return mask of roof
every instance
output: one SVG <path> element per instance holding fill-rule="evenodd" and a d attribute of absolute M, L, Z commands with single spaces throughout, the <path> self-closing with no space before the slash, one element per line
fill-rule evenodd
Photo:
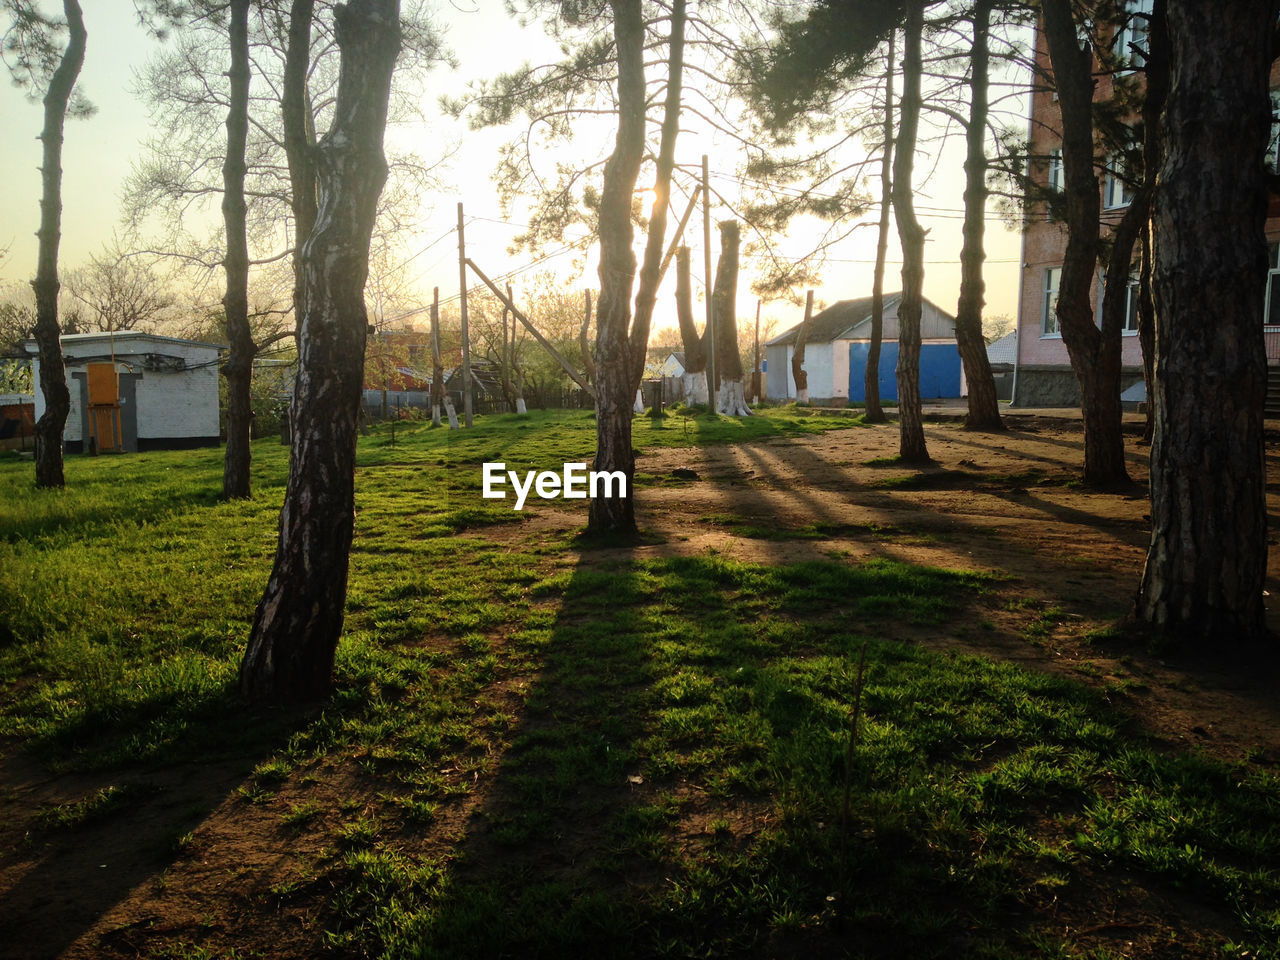
<path fill-rule="evenodd" d="M 842 300 L 811 316 L 806 341 L 810 343 L 822 343 L 840 339 L 842 334 L 871 316 L 873 297 L 866 297 L 857 299 Z M 766 346 L 796 343 L 800 323 L 792 327 L 767 342 Z M 883 295 L 885 306 L 901 298 L 901 292 Z"/>
<path fill-rule="evenodd" d="M 131 330 L 127 331 L 102 332 L 79 334 L 62 334 L 59 341 L 64 345 L 91 344 L 96 342 L 107 343 L 125 341 L 143 340 L 216 349 L 227 349 L 224 345 L 147 333 L 142 331 Z M 23 342 L 24 347 L 36 345 L 35 339 L 29 339 Z"/>
<path fill-rule="evenodd" d="M 989 364 L 1012 364 L 1016 363 L 1017 347 L 1017 331 L 1015 330 L 986 346 Z"/>

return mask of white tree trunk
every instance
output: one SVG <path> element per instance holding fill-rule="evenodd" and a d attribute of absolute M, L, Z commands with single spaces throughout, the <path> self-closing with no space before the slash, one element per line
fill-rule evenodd
<path fill-rule="evenodd" d="M 642 391 L 637 388 L 635 399 L 634 408 L 634 412 L 638 414 L 643 414 L 646 408 L 643 399 Z"/>
<path fill-rule="evenodd" d="M 797 390 L 797 398 L 796 400 L 797 404 L 809 404 L 809 392 L 807 388 Z"/>
<path fill-rule="evenodd" d="M 745 400 L 745 390 L 743 381 L 723 380 L 718 395 L 717 411 L 721 414 L 731 416 L 752 416 L 751 412 Z"/>
<path fill-rule="evenodd" d="M 450 397 L 446 395 L 444 401 L 445 410 L 447 415 L 450 430 L 455 430 L 459 429 L 459 422 L 457 417 L 456 410 Z"/>
<path fill-rule="evenodd" d="M 441 426 L 442 422 L 441 417 L 441 410 L 439 404 L 432 404 L 432 417 L 433 425 L 437 427 Z"/>
<path fill-rule="evenodd" d="M 685 405 L 705 404 L 709 402 L 706 372 L 684 373 L 682 377 L 684 392 Z"/>
<path fill-rule="evenodd" d="M 522 395 L 516 398 L 516 413 L 519 415 L 526 415 L 528 412 L 525 400 Z"/>

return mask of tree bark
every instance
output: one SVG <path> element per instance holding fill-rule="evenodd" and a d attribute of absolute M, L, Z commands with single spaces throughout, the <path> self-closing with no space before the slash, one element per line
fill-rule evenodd
<path fill-rule="evenodd" d="M 807 293 L 805 310 L 801 325 L 798 329 L 791 362 L 792 370 L 792 377 L 796 385 L 797 396 L 796 403 L 806 405 L 809 401 L 809 393 L 807 379 L 807 372 L 804 368 L 805 355 L 809 325 L 812 316 L 814 301 L 814 292 L 811 288 Z"/>
<path fill-rule="evenodd" d="M 719 413 L 730 416 L 751 416 L 745 401 L 743 382 L 744 373 L 739 350 L 736 307 L 739 261 L 740 230 L 738 222 L 731 220 L 720 223 L 721 250 L 712 297 L 713 310 L 715 314 L 714 330 L 717 338 L 717 355 L 720 360 L 720 387 L 718 393 L 717 409 Z"/>
<path fill-rule="evenodd" d="M 892 203 L 892 168 L 894 153 L 894 77 L 897 67 L 895 60 L 896 28 L 889 32 L 888 44 L 883 135 L 884 144 L 881 165 L 880 216 L 878 226 L 877 245 L 873 279 L 870 340 L 864 374 L 864 388 L 867 423 L 883 423 L 888 420 L 881 405 L 879 386 L 879 367 L 883 337 L 884 279 Z"/>
<path fill-rule="evenodd" d="M 41 388 L 46 407 L 34 428 L 36 485 L 40 487 L 63 487 L 65 483 L 63 464 L 63 435 L 70 408 L 70 399 L 61 349 L 57 299 L 60 286 L 58 271 L 62 205 L 61 195 L 62 175 L 61 159 L 66 115 L 71 96 L 83 62 L 87 36 L 78 0 L 64 0 L 63 7 L 69 30 L 68 44 L 51 78 L 43 101 L 41 222 L 38 233 L 38 255 L 36 275 L 32 285 L 36 302 L 36 321 L 33 333 L 37 344 Z"/>
<path fill-rule="evenodd" d="M 987 160 L 985 149 L 988 117 L 989 33 L 993 0 L 976 0 L 971 17 L 973 37 L 970 59 L 970 105 L 966 141 L 963 243 L 960 256 L 961 280 L 955 327 L 956 337 L 968 388 L 968 406 L 965 429 L 984 431 L 1004 430 L 982 327 L 985 287 L 983 268 L 985 257 L 984 243 Z"/>
<path fill-rule="evenodd" d="M 334 8 L 335 30 L 341 65 L 333 124 L 314 151 L 320 201 L 315 226 L 301 248 L 304 313 L 299 336 L 299 367 L 292 408 L 292 440 L 290 474 L 280 521 L 280 536 L 272 572 L 258 609 L 240 674 L 240 692 L 252 701 L 277 703 L 318 698 L 329 690 L 335 651 L 342 629 L 354 516 L 354 462 L 368 319 L 363 294 L 377 203 L 388 170 L 382 147 L 392 72 L 400 45 L 398 0 L 354 0 Z"/>
<path fill-rule="evenodd" d="M 229 109 L 226 123 L 227 149 L 223 167 L 223 191 L 222 208 L 226 237 L 224 264 L 226 286 L 223 301 L 229 356 L 222 370 L 228 390 L 227 434 L 222 495 L 224 499 L 250 497 L 251 376 L 255 347 L 250 330 L 248 312 L 249 255 L 247 237 L 245 187 L 250 75 L 248 33 L 249 0 L 231 0 L 229 7 L 229 41 L 231 56 Z"/>
<path fill-rule="evenodd" d="M 685 246 L 680 246 L 677 252 L 677 285 L 676 290 L 677 316 L 685 358 L 683 379 L 685 391 L 685 401 L 687 405 L 709 403 L 706 373 L 705 329 L 701 335 L 696 329 L 693 311 L 690 250 Z"/>
<path fill-rule="evenodd" d="M 904 30 L 903 93 L 901 102 L 893 181 L 893 204 L 903 256 L 902 280 L 903 289 L 898 308 L 899 343 L 897 371 L 900 436 L 900 459 L 906 463 L 930 463 L 923 429 L 922 410 L 919 389 L 920 328 L 923 294 L 925 234 L 915 214 L 912 186 L 912 175 L 921 103 L 923 0 L 908 0 Z"/>
<path fill-rule="evenodd" d="M 1225 6 L 1169 0 L 1170 83 L 1163 129 L 1164 156 L 1157 184 L 1154 220 L 1156 329 L 1156 429 L 1151 452 L 1152 536 L 1135 608 L 1136 617 L 1170 636 L 1195 642 L 1236 644 L 1265 636 L 1263 596 L 1267 556 L 1263 420 L 1267 365 L 1261 325 L 1267 265 L 1264 229 L 1268 198 L 1263 156 L 1271 127 L 1269 81 L 1276 10 L 1275 0 L 1245 0 Z"/>
<path fill-rule="evenodd" d="M 1139 292 L 1138 334 L 1141 348 L 1146 399 L 1145 408 L 1145 419 L 1142 443 L 1150 444 L 1154 438 L 1155 420 L 1155 309 L 1152 285 L 1153 257 L 1150 220 L 1144 224 L 1141 239 L 1141 258 Z"/>
<path fill-rule="evenodd" d="M 636 260 L 632 247 L 631 201 L 643 157 L 645 135 L 644 26 L 640 0 L 611 0 L 618 74 L 617 93 L 619 119 L 614 150 L 605 165 L 598 220 L 601 255 L 599 270 L 600 291 L 595 352 L 597 436 L 595 471 L 621 471 L 625 478 L 625 495 L 619 495 L 615 484 L 608 485 L 614 495 L 594 497 L 590 502 L 588 532 L 600 535 L 631 535 L 636 532 L 632 494 L 634 463 L 631 432 L 635 387 L 629 337 L 631 292 L 636 272 Z"/>
<path fill-rule="evenodd" d="M 1094 164 L 1092 52 L 1079 46 L 1070 0 L 1043 0 L 1042 13 L 1062 118 L 1063 138 L 1062 149 L 1068 240 L 1064 255 L 1056 313 L 1060 331 L 1080 387 L 1084 433 L 1084 482 L 1090 486 L 1106 488 L 1130 484 L 1125 463 L 1119 390 L 1121 333 L 1118 329 L 1101 332 L 1095 324 L 1091 288 L 1099 246 L 1100 195 Z"/>

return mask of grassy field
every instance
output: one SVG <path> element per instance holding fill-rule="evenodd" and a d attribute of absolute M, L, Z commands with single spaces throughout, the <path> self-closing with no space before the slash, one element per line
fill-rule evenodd
<path fill-rule="evenodd" d="M 89 830 L 96 838 L 165 789 L 164 772 L 181 763 L 244 762 L 253 772 L 176 824 L 160 849 L 146 849 L 170 896 L 221 853 L 205 820 L 244 821 L 236 841 L 251 847 L 264 822 L 287 855 L 204 926 L 120 924 L 94 934 L 101 956 L 281 956 L 287 918 L 307 917 L 305 955 L 450 958 L 606 956 L 1119 957 L 1098 905 L 1129 906 L 1143 955 L 1280 957 L 1280 780 L 1273 765 L 1180 751 L 1142 737 L 1097 688 L 973 655 L 932 649 L 918 639 L 956 620 L 981 633 L 992 608 L 1009 604 L 998 575 L 876 558 L 754 564 L 714 554 L 668 557 L 584 546 L 567 533 L 528 537 L 509 503 L 479 499 L 480 463 L 497 459 L 518 470 L 558 468 L 565 460 L 590 460 L 595 422 L 585 412 L 489 418 L 464 434 L 413 424 L 379 428 L 359 443 L 356 532 L 346 626 L 331 700 L 306 714 L 251 714 L 235 699 L 235 670 L 271 559 L 287 457 L 278 443 L 255 443 L 254 499 L 219 504 L 220 450 L 68 460 L 65 492 L 35 491 L 29 463 L 0 459 L 0 731 L 6 750 L 84 786 L 80 795 L 31 807 L 3 784 L 0 818 L 20 823 L 19 859 Z M 858 417 L 781 410 L 744 421 L 636 418 L 637 448 L 731 443 L 862 427 Z M 637 489 L 682 481 L 643 471 Z M 868 670 L 859 699 L 857 663 L 864 650 Z M 0 933 L 21 924 L 0 907 Z"/>

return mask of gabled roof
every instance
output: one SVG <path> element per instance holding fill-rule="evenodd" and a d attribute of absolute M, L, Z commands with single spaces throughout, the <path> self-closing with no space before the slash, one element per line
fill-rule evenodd
<path fill-rule="evenodd" d="M 811 317 L 807 343 L 824 343 L 844 339 L 869 339 L 869 330 L 860 331 L 856 328 L 870 323 L 873 297 L 866 297 L 857 299 L 839 301 Z M 797 324 L 767 342 L 766 346 L 795 344 L 800 324 Z M 901 299 L 902 293 L 898 292 L 883 294 L 883 305 L 886 312 Z M 954 324 L 954 317 L 928 300 L 923 298 L 923 303 L 927 304 Z"/>
<path fill-rule="evenodd" d="M 873 300 L 872 296 L 856 299 L 842 300 L 813 315 L 810 320 L 807 343 L 823 343 L 842 338 L 842 334 L 870 317 Z M 767 342 L 766 346 L 796 343 L 800 323 L 792 327 Z M 901 293 L 884 294 L 885 308 L 900 299 Z"/>
<path fill-rule="evenodd" d="M 987 346 L 988 361 L 992 364 L 1012 364 L 1016 363 L 1017 347 L 1017 331 L 1015 330 Z"/>

